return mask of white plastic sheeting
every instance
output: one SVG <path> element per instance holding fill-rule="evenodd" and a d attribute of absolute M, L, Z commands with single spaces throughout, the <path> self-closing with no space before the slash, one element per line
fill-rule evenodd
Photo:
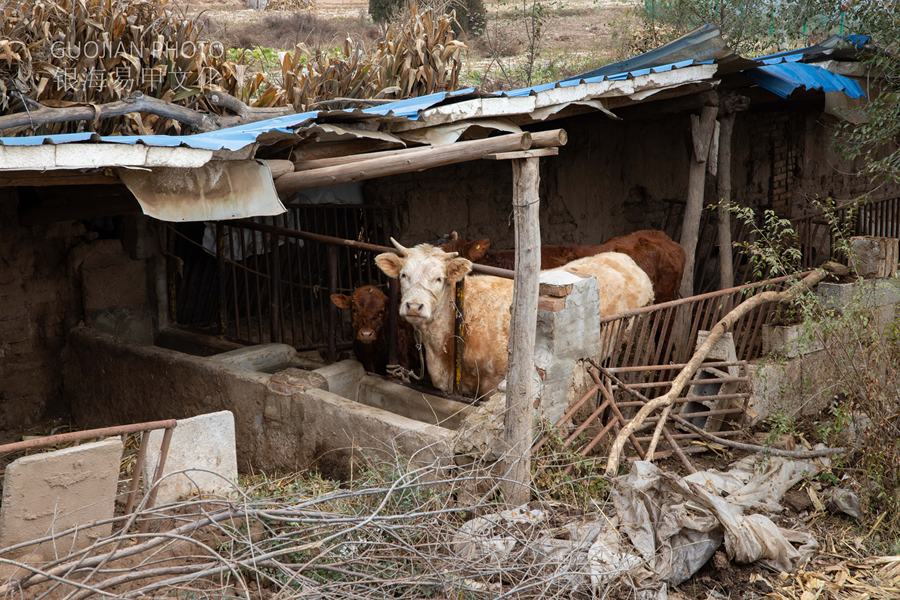
<path fill-rule="evenodd" d="M 503 564 L 529 553 L 537 560 L 552 562 L 557 573 L 564 568 L 573 586 L 588 586 L 597 594 L 620 579 L 626 579 L 629 587 L 641 600 L 665 600 L 669 587 L 686 581 L 704 565 L 723 544 L 729 558 L 738 563 L 759 562 L 776 571 L 792 571 L 811 557 L 818 544 L 808 533 L 778 527 L 768 516 L 756 511 L 781 512 L 780 502 L 785 493 L 802 479 L 818 473 L 828 465 L 827 459 L 809 460 L 751 456 L 733 463 L 727 472 L 709 470 L 682 477 L 664 472 L 650 462 L 635 461 L 630 473 L 612 480 L 611 510 L 570 519 L 567 524 L 550 526 L 551 522 L 560 520 L 553 504 L 533 504 L 472 519 L 462 526 L 454 539 L 454 551 L 465 560 Z"/>

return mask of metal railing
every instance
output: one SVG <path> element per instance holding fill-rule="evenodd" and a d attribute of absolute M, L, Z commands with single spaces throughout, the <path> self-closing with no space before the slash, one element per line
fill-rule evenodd
<path fill-rule="evenodd" d="M 170 278 L 179 282 L 170 293 L 170 314 L 177 314 L 177 324 L 203 329 L 245 344 L 285 343 L 300 349 L 320 349 L 333 359 L 338 350 L 352 345 L 352 331 L 349 315 L 337 309 L 330 300 L 331 293 L 349 294 L 361 285 L 375 285 L 385 290 L 392 302 L 391 316 L 396 314 L 398 298 L 396 284 L 383 275 L 374 262 L 375 254 L 395 250 L 385 244 L 393 233 L 386 224 L 392 222 L 388 215 L 350 218 L 346 213 L 384 211 L 379 207 L 337 205 L 329 207 L 300 207 L 280 216 L 209 223 L 206 229 L 194 231 L 192 235 L 178 227 L 168 226 L 170 239 L 180 240 L 181 252 L 170 246 L 170 259 L 183 261 L 181 271 L 170 269 Z M 476 272 L 511 278 L 512 271 L 476 264 Z M 338 232 L 334 235 L 305 230 L 300 226 Z M 373 226 L 366 224 L 379 219 L 382 225 Z M 389 327 L 389 335 L 394 336 L 396 327 Z M 331 215 L 328 222 L 322 214 Z"/>
<path fill-rule="evenodd" d="M 559 435 L 563 448 L 570 448 L 583 457 L 595 455 L 605 450 L 603 443 L 616 434 L 648 399 L 664 393 L 685 363 L 662 365 L 647 365 L 636 367 L 588 367 L 593 384 L 566 412 L 555 425 L 555 431 L 544 436 L 534 448 L 538 449 L 551 439 L 551 435 Z M 733 437 L 739 434 L 749 399 L 749 379 L 746 374 L 746 361 L 714 361 L 705 363 L 690 381 L 684 393 L 674 401 L 673 415 L 720 437 Z M 653 455 L 654 460 L 676 455 L 689 464 L 686 455 L 706 449 L 693 443 L 703 437 L 692 430 L 679 429 L 672 419 L 663 427 L 660 445 Z M 648 446 L 659 417 L 649 417 L 629 439 L 630 446 L 639 458 L 648 459 Z M 634 373 L 645 375 L 652 372 L 655 376 L 630 383 L 624 380 Z M 565 471 L 573 469 L 570 464 Z"/>
<path fill-rule="evenodd" d="M 653 366 L 687 362 L 693 352 L 698 331 L 711 329 L 723 316 L 744 300 L 762 291 L 783 289 L 786 283 L 805 274 L 780 277 L 640 308 L 601 319 L 601 341 L 605 366 L 622 367 L 635 367 L 650 370 Z M 760 356 L 762 352 L 761 334 L 762 326 L 771 321 L 777 306 L 766 303 L 737 321 L 732 331 L 738 360 L 751 360 Z"/>
<path fill-rule="evenodd" d="M 159 460 L 152 479 L 147 485 L 149 493 L 143 509 L 149 509 L 154 506 L 158 488 L 156 484 L 163 475 L 173 431 L 177 424 L 176 419 L 165 420 L 94 429 L 37 437 L 14 443 L 0 445 L 0 455 L 85 441 L 93 439 L 132 434 L 140 434 L 140 440 L 125 502 L 124 514 L 130 514 L 134 508 L 144 465 L 151 431 L 160 429 L 164 430 L 160 448 Z"/>

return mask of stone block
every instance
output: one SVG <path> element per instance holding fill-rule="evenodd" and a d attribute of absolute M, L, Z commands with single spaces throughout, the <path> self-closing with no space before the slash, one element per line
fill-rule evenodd
<path fill-rule="evenodd" d="M 271 373 L 293 366 L 297 358 L 297 351 L 291 346 L 286 344 L 270 343 L 240 348 L 212 356 L 209 360 L 235 367 L 256 371 Z"/>
<path fill-rule="evenodd" d="M 170 502 L 199 492 L 205 495 L 230 495 L 234 490 L 233 484 L 238 479 L 234 416 L 231 411 L 221 411 L 178 420 L 172 436 L 163 474 L 164 478 L 158 489 L 157 503 Z M 154 430 L 150 435 L 144 471 L 144 481 L 150 483 L 159 463 L 164 430 Z M 187 473 L 174 474 L 185 469 Z M 173 474 L 166 479 L 166 474 Z"/>
<path fill-rule="evenodd" d="M 897 274 L 897 268 L 900 261 L 900 240 L 894 238 L 867 236 L 850 237 L 850 253 L 852 258 L 851 265 L 862 278 L 883 278 L 892 277 Z"/>
<path fill-rule="evenodd" d="M 357 361 L 350 359 L 332 364 L 315 370 L 315 372 L 323 376 L 327 380 L 328 384 L 327 390 L 335 394 L 352 400 L 356 398 L 358 386 L 365 373 L 364 367 Z"/>
<path fill-rule="evenodd" d="M 44 536 L 53 531 L 60 531 L 113 517 L 123 445 L 119 437 L 24 457 L 15 460 L 7 467 L 4 479 L 3 498 L 0 507 L 0 548 Z M 56 548 L 65 550 L 85 547 L 111 532 L 111 523 L 85 529 L 56 541 Z M 47 559 L 55 558 L 52 544 L 46 543 L 38 548 L 28 549 Z"/>
<path fill-rule="evenodd" d="M 763 324 L 761 331 L 762 350 L 764 354 L 777 354 L 790 358 L 821 350 L 823 346 L 822 341 L 809 329 L 813 326 L 803 323 L 787 325 L 779 325 Z"/>

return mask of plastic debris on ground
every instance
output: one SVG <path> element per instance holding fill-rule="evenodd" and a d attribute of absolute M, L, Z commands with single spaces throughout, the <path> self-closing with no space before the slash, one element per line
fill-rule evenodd
<path fill-rule="evenodd" d="M 610 504 L 603 512 L 567 516 L 555 514 L 553 503 L 533 503 L 518 508 L 473 518 L 461 527 L 454 540 L 455 553 L 467 560 L 509 564 L 522 559 L 552 564 L 557 574 L 564 567 L 573 586 L 596 594 L 621 581 L 640 600 L 666 600 L 670 586 L 681 584 L 697 572 L 723 544 L 728 558 L 737 563 L 759 563 L 777 572 L 791 572 L 806 564 L 819 545 L 807 532 L 778 527 L 766 514 L 781 513 L 784 494 L 803 479 L 814 476 L 829 466 L 828 459 L 792 460 L 787 458 L 750 456 L 731 464 L 728 471 L 706 470 L 682 478 L 663 471 L 650 462 L 634 461 L 630 473 L 612 480 Z"/>

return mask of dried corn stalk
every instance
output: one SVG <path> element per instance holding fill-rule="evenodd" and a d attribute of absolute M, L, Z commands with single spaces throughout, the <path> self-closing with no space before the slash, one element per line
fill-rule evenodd
<path fill-rule="evenodd" d="M 338 54 L 298 47 L 282 55 L 280 72 L 271 73 L 258 65 L 248 64 L 243 56 L 233 61 L 222 45 L 203 39 L 199 24 L 178 14 L 166 0 L 0 0 L 0 114 L 30 112 L 46 107 L 100 106 L 141 94 L 198 111 L 220 115 L 234 108 L 211 100 L 208 92 L 225 92 L 251 108 L 290 107 L 302 111 L 322 101 L 337 98 L 409 97 L 457 87 L 464 45 L 456 39 L 451 26 L 453 17 L 412 10 L 407 20 L 390 26 L 383 41 L 371 52 L 348 38 Z M 16 128 L 14 134 L 55 133 L 90 130 L 105 134 L 181 133 L 184 126 L 180 121 L 144 112 L 88 122 L 71 121 Z"/>

